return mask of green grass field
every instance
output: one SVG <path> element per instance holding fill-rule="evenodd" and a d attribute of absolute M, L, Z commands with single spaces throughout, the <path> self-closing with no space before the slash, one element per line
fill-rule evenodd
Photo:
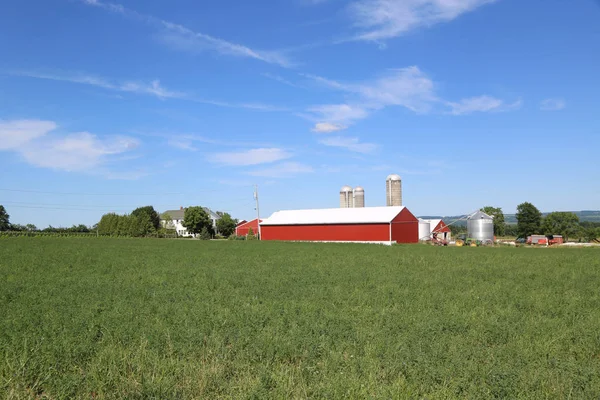
<path fill-rule="evenodd" d="M 100 399 L 231 398 L 422 398 L 435 399 L 458 398 L 599 398 L 600 390 L 600 251 L 596 249 L 460 248 L 363 245 L 133 239 L 20 238 L 0 240 L 0 398 Z"/>

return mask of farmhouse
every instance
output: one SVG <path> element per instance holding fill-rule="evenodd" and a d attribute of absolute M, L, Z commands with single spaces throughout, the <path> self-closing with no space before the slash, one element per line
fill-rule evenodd
<path fill-rule="evenodd" d="M 260 224 L 262 240 L 303 241 L 344 242 L 387 243 L 418 243 L 418 219 L 404 206 L 385 207 L 345 208 L 302 210 L 278 211 Z"/>
<path fill-rule="evenodd" d="M 162 226 L 168 229 L 172 229 L 176 230 L 178 236 L 189 237 L 193 236 L 193 234 L 189 233 L 187 229 L 183 224 L 185 208 L 181 206 L 179 210 L 168 210 L 162 213 L 160 217 Z M 206 207 L 202 207 L 211 219 L 213 228 L 217 233 L 216 223 L 221 217 L 216 213 Z"/>

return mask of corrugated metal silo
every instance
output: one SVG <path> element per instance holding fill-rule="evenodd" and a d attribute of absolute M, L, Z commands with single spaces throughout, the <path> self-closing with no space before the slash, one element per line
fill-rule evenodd
<path fill-rule="evenodd" d="M 493 241 L 494 237 L 493 217 L 481 211 L 479 211 L 469 216 L 467 220 L 467 224 L 468 236 L 477 240 L 486 241 Z"/>
<path fill-rule="evenodd" d="M 341 188 L 340 193 L 340 208 L 351 208 L 354 206 L 353 197 L 353 191 L 352 187 L 346 185 Z"/>
<path fill-rule="evenodd" d="M 425 220 L 419 219 L 419 240 L 421 241 L 425 241 L 431 239 L 431 233 L 430 222 Z"/>
<path fill-rule="evenodd" d="M 402 184 L 401 177 L 396 174 L 392 174 L 387 177 L 386 182 L 386 206 L 402 206 Z"/>
<path fill-rule="evenodd" d="M 365 192 L 363 188 L 359 186 L 354 189 L 354 207 L 356 208 L 360 208 L 365 207 Z"/>

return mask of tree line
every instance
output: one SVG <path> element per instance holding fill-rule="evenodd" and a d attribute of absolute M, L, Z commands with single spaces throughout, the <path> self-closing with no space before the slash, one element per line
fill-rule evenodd
<path fill-rule="evenodd" d="M 161 225 L 161 217 L 153 206 L 145 206 L 137 208 L 129 214 L 108 213 L 103 215 L 98 223 L 91 227 L 82 224 L 73 226 L 69 228 L 57 228 L 50 226 L 44 229 L 39 229 L 33 224 L 22 225 L 10 223 L 9 216 L 4 206 L 0 205 L 0 231 L 44 232 L 55 233 L 88 233 L 93 232 L 103 236 L 116 236 L 139 237 L 155 236 L 162 234 L 176 234 L 175 230 L 170 227 L 168 223 L 171 218 L 167 215 L 163 215 L 163 219 L 168 221 L 165 226 Z M 229 213 L 219 213 L 220 218 L 216 222 L 216 232 L 209 214 L 200 206 L 185 208 L 183 224 L 189 232 L 202 239 L 212 239 L 217 233 L 224 237 L 229 237 L 234 233 L 237 220 L 232 218 Z"/>
<path fill-rule="evenodd" d="M 576 214 L 571 212 L 554 212 L 550 213 L 544 217 L 541 211 L 531 203 L 525 202 L 518 205 L 516 214 L 517 224 L 509 224 L 505 223 L 505 218 L 501 208 L 489 206 L 481 208 L 481 211 L 493 217 L 494 233 L 497 236 L 511 236 L 523 238 L 536 234 L 549 235 L 561 235 L 567 240 L 570 238 L 578 238 L 587 241 L 595 240 L 600 237 L 600 223 L 596 222 L 589 222 L 585 221 L 581 222 Z M 451 225 L 452 234 L 466 233 L 466 226 L 461 226 Z"/>

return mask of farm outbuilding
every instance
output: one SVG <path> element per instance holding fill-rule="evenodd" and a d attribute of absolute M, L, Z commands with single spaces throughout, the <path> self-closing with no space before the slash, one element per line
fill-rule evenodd
<path fill-rule="evenodd" d="M 247 236 L 251 228 L 254 235 L 258 234 L 258 230 L 259 226 L 258 219 L 255 219 L 250 221 L 245 221 L 245 220 L 241 222 L 236 226 L 235 231 L 236 236 Z M 261 222 L 263 221 L 265 220 L 261 220 Z"/>
<path fill-rule="evenodd" d="M 437 233 L 437 238 L 443 240 L 451 240 L 451 231 L 445 222 L 441 219 L 428 219 L 430 220 L 423 220 L 430 223 L 430 238 L 433 238 L 434 233 Z"/>
<path fill-rule="evenodd" d="M 418 243 L 418 236 L 419 220 L 405 207 L 401 206 L 388 207 L 345 208 L 278 211 L 261 223 L 262 240 L 301 241 L 344 242 L 397 243 Z"/>

